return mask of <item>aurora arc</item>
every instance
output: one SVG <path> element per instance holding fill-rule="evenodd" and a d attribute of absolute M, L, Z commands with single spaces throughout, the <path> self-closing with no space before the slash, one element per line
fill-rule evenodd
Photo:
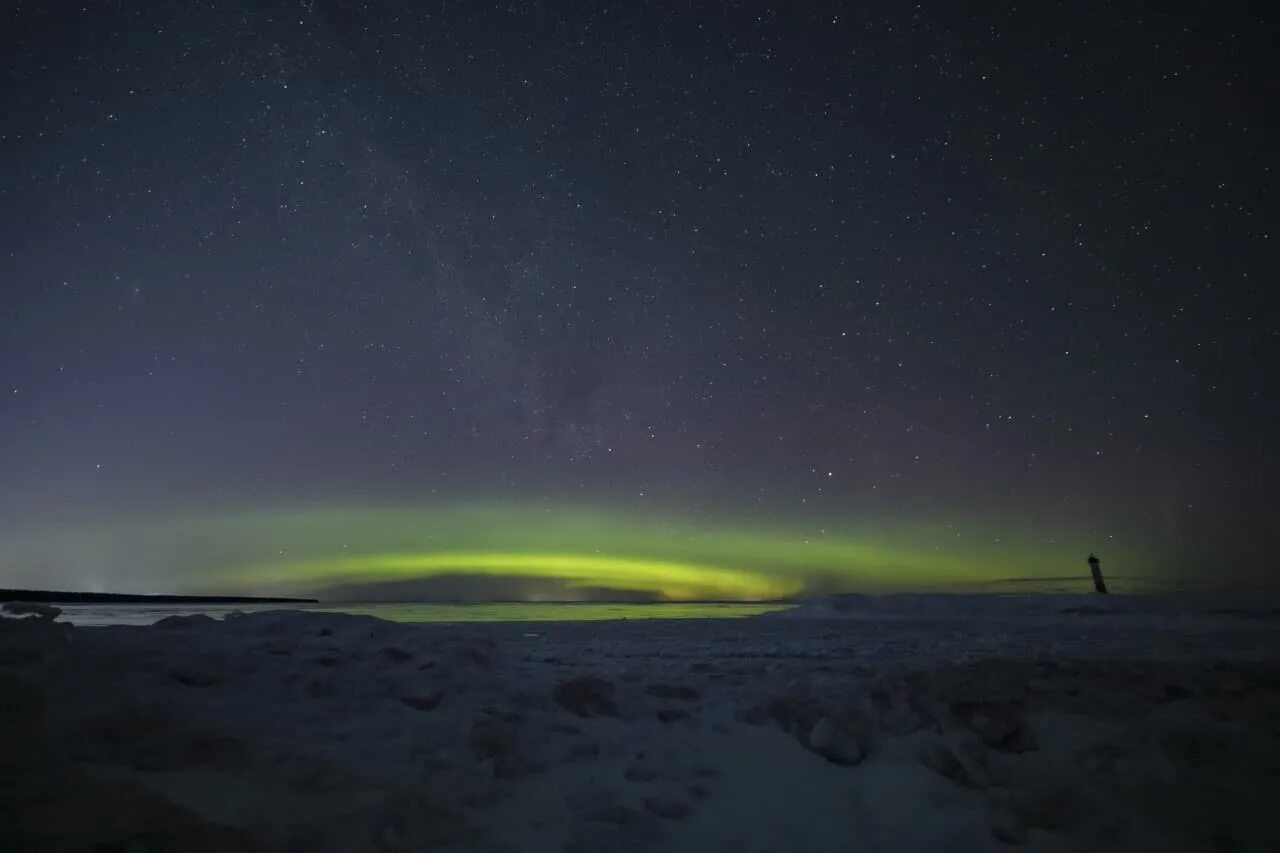
<path fill-rule="evenodd" d="M 701 518 L 579 506 L 466 504 L 446 506 L 391 506 L 279 508 L 134 519 L 59 527 L 59 536 L 37 531 L 12 532 L 0 547 L 0 572 L 10 579 L 34 563 L 67 576 L 56 581 L 66 587 L 124 591 L 168 591 L 320 594 L 340 584 L 373 584 L 452 575 L 540 578 L 562 582 L 566 589 L 593 587 L 647 593 L 670 600 L 757 600 L 787 597 L 816 591 L 938 588 L 1013 577 L 1060 576 L 1071 564 L 1064 561 L 1089 550 L 1087 535 L 1058 530 L 1016 536 L 988 525 L 925 524 L 871 519 Z M 1122 559 L 1140 573 L 1140 550 L 1131 547 Z M 1119 543 L 1108 555 L 1121 556 Z"/>
<path fill-rule="evenodd" d="M 286 576 L 304 584 L 336 585 L 355 577 L 368 582 L 425 577 L 446 572 L 508 576 L 525 574 L 562 580 L 570 587 L 599 587 L 638 592 L 652 592 L 670 600 L 720 599 L 763 600 L 786 597 L 802 591 L 803 583 L 723 567 L 668 560 L 619 557 L 595 554 L 447 551 L 400 554 L 375 554 L 352 557 L 297 562 L 275 567 L 253 567 L 243 574 L 245 581 L 271 573 L 282 582 Z"/>

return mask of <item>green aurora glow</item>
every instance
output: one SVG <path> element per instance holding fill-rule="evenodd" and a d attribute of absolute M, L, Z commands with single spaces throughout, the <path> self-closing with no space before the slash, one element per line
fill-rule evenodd
<path fill-rule="evenodd" d="M 461 575 L 557 580 L 566 590 L 596 588 L 648 594 L 671 600 L 763 600 L 823 591 L 957 588 L 1012 578 L 1051 578 L 1085 573 L 1083 559 L 1091 546 L 1084 537 L 1061 533 L 1016 538 L 976 525 L 963 527 L 906 523 L 721 520 L 663 516 L 589 508 L 478 504 L 465 506 L 328 508 L 253 511 L 79 527 L 48 536 L 30 532 L 6 538 L 0 569 L 8 579 L 38 570 L 43 582 L 70 588 L 146 592 L 167 591 L 322 594 L 329 588 Z M 1152 575 L 1155 567 L 1140 560 L 1140 551 L 1112 546 L 1106 557 L 1125 566 L 1127 576 Z"/>

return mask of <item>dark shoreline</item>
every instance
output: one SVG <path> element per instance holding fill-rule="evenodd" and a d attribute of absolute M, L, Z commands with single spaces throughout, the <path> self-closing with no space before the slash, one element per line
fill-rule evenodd
<path fill-rule="evenodd" d="M 137 604 L 244 604 L 267 603 L 316 603 L 317 599 L 308 598 L 162 594 L 154 595 L 36 590 L 0 589 L 0 601 L 79 604 L 92 603 Z"/>

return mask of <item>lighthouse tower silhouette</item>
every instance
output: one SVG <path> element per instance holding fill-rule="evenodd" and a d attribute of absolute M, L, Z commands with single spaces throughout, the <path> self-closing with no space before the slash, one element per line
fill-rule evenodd
<path fill-rule="evenodd" d="M 1100 561 L 1098 557 L 1091 553 L 1088 560 L 1096 592 L 1106 595 L 1108 591 L 1104 582 L 1100 567 Z"/>

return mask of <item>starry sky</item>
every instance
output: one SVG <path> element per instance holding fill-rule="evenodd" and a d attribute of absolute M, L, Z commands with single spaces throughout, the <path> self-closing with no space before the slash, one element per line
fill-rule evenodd
<path fill-rule="evenodd" d="M 339 585 L 471 584 L 484 595 L 609 594 L 760 598 L 836 589 L 924 587 L 1084 575 L 1089 551 L 1123 584 L 1273 584 L 1277 333 L 1266 295 L 1277 266 L 1274 157 L 1280 138 L 1264 102 L 1276 89 L 1274 12 L 1241 4 L 597 2 L 203 2 L 74 4 L 47 0 L 7 4 L 0 68 L 0 585 L 152 591 L 316 591 Z"/>

